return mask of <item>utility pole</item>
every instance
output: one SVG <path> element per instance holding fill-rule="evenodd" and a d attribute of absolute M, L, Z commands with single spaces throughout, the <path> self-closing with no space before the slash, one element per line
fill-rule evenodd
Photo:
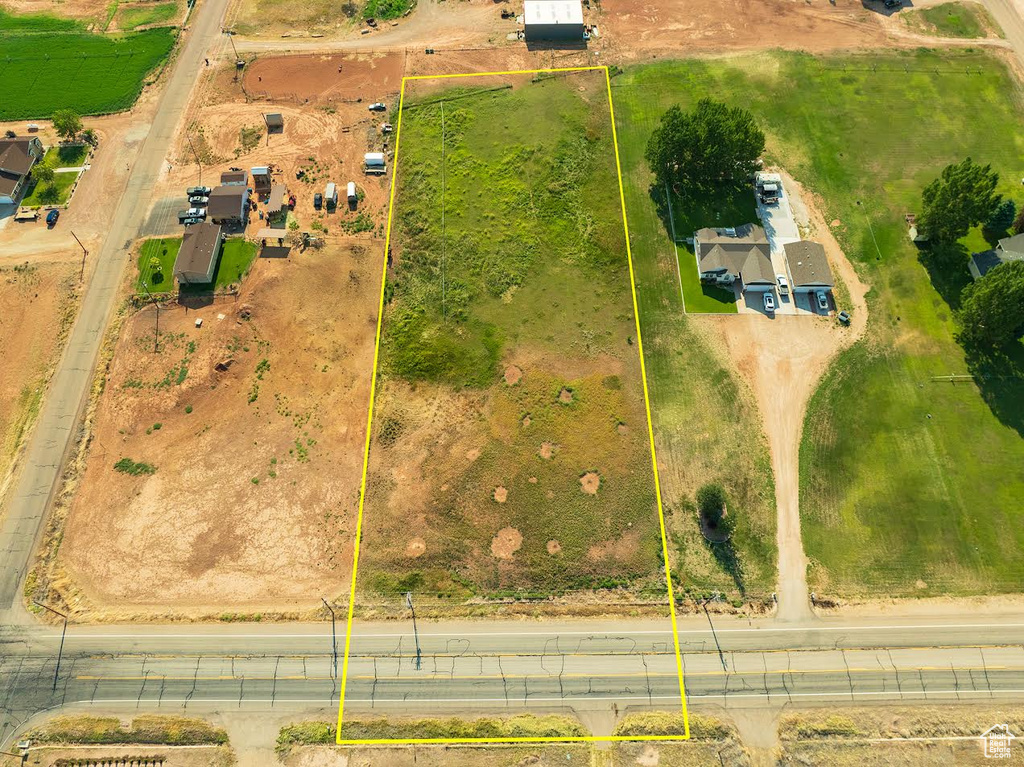
<path fill-rule="evenodd" d="M 72 231 L 70 232 L 83 251 L 82 265 L 81 267 L 80 282 L 84 282 L 84 274 L 86 259 L 88 252 L 75 233 Z"/>
<path fill-rule="evenodd" d="M 52 691 L 56 691 L 63 648 L 66 634 L 67 624 L 67 615 L 37 601 L 33 600 L 34 604 L 56 615 L 60 616 L 63 620 L 63 626 L 53 683 Z"/>
<path fill-rule="evenodd" d="M 334 610 L 326 600 L 322 597 L 322 601 L 327 608 L 331 615 L 332 625 L 332 640 L 333 662 L 333 673 L 335 680 L 338 675 L 338 671 L 337 667 L 338 663 L 336 635 L 336 618 Z"/>
<path fill-rule="evenodd" d="M 199 155 L 195 148 L 190 135 L 186 129 L 186 137 L 195 157 L 199 171 L 199 176 L 198 183 L 201 187 L 202 183 L 202 167 Z"/>
<path fill-rule="evenodd" d="M 146 282 L 141 283 L 149 296 L 153 301 L 156 311 L 156 321 L 154 345 L 154 353 L 158 352 L 159 321 L 159 312 L 160 310 L 159 303 L 150 291 Z"/>
<path fill-rule="evenodd" d="M 412 599 L 412 592 L 406 592 L 406 603 L 411 612 L 414 634 L 414 639 L 416 650 L 416 669 L 420 671 L 421 665 L 421 651 L 418 639 L 418 632 L 416 622 L 415 612 Z"/>

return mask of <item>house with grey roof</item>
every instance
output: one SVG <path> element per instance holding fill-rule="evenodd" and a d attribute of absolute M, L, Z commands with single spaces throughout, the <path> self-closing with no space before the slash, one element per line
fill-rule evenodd
<path fill-rule="evenodd" d="M 784 248 L 792 279 L 791 289 L 796 293 L 802 292 L 806 293 L 831 290 L 835 283 L 823 246 L 816 242 L 802 240 L 785 244 Z"/>
<path fill-rule="evenodd" d="M 19 202 L 28 185 L 28 181 L 32 169 L 37 162 L 42 159 L 44 152 L 39 137 L 28 137 L 0 138 L 0 204 L 14 204 Z"/>
<path fill-rule="evenodd" d="M 971 258 L 968 264 L 969 270 L 975 280 L 979 279 L 992 269 L 1000 265 L 1011 261 L 1024 260 L 1024 232 L 1011 237 L 1000 239 L 994 249 L 972 254 Z"/>
<path fill-rule="evenodd" d="M 716 229 L 704 228 L 697 231 L 694 237 L 694 250 L 701 281 L 715 283 L 719 285 L 732 285 L 738 282 L 742 291 L 767 291 L 773 288 L 775 281 L 770 254 L 770 244 L 763 228 L 752 223 L 741 227 Z"/>

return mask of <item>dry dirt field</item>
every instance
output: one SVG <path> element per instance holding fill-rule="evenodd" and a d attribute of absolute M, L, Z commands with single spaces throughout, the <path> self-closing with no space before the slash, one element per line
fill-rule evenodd
<path fill-rule="evenodd" d="M 88 461 L 68 517 L 58 557 L 47 576 L 76 613 L 91 607 L 95 614 L 208 613 L 217 610 L 293 610 L 313 607 L 312 595 L 343 591 L 351 557 L 351 530 L 361 466 L 379 280 L 380 245 L 330 241 L 322 251 L 294 252 L 290 259 L 258 259 L 238 298 L 188 308 L 170 305 L 160 313 L 160 347 L 154 355 L 155 312 L 149 306 L 124 319 L 96 413 Z M 152 465 L 155 473 L 134 475 L 113 469 L 122 457 Z"/>
<path fill-rule="evenodd" d="M 14 459 L 23 445 L 40 407 L 45 387 L 73 321 L 77 305 L 78 270 L 73 264 L 34 262 L 0 266 L 0 355 L 4 361 L 0 377 L 0 511 L 7 490 L 13 478 Z"/>

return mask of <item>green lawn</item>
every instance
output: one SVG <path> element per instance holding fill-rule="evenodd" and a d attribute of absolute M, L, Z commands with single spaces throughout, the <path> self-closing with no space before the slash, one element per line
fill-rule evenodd
<path fill-rule="evenodd" d="M 823 58 L 791 54 L 658 64 L 634 70 L 616 81 L 624 92 L 638 89 L 649 113 L 675 100 L 685 105 L 706 94 L 751 108 L 768 134 L 768 160 L 782 164 L 818 198 L 837 238 L 871 287 L 867 338 L 839 357 L 811 402 L 801 448 L 801 506 L 804 546 L 812 559 L 811 584 L 821 593 L 885 595 L 1017 591 L 1024 580 L 1024 379 L 1020 366 L 1004 365 L 978 384 L 935 383 L 933 376 L 969 373 L 968 360 L 954 338 L 952 304 L 969 277 L 965 268 L 933 279 L 907 235 L 903 214 L 918 211 L 921 190 L 947 164 L 969 156 L 1000 169 L 1004 194 L 1019 194 L 1019 170 L 1024 154 L 1024 111 L 1020 87 L 999 61 L 977 52 L 914 52 Z M 895 136 L 892 126 L 913 126 Z"/>
<path fill-rule="evenodd" d="M 255 258 L 257 251 L 256 245 L 239 237 L 227 238 L 223 241 L 214 274 L 213 291 L 226 289 L 241 282 Z M 211 289 L 209 285 L 179 285 L 179 292 L 185 295 L 192 295 L 209 293 Z"/>
<path fill-rule="evenodd" d="M 83 164 L 89 153 L 90 147 L 86 145 L 62 145 L 48 148 L 41 162 L 43 164 L 55 169 L 63 167 L 78 167 Z"/>
<path fill-rule="evenodd" d="M 775 585 L 775 506 L 769 457 L 754 403 L 732 372 L 722 364 L 683 311 L 677 268 L 664 193 L 654 187 L 644 156 L 646 143 L 664 110 L 674 102 L 686 103 L 692 86 L 684 73 L 695 64 L 633 68 L 612 81 L 640 316 L 663 495 L 670 512 L 669 522 L 677 557 L 676 574 L 683 589 L 699 596 L 716 590 L 734 598 L 768 598 Z M 674 199 L 672 220 L 678 238 L 689 237 L 700 226 L 729 225 L 753 220 L 753 194 L 725 194 L 721 199 L 686 205 Z M 700 484 L 719 480 L 726 489 L 738 521 L 732 544 L 706 544 L 697 526 L 694 495 Z M 736 307 L 700 290 L 693 253 L 681 245 L 678 257 L 687 296 L 687 311 L 734 311 Z"/>
<path fill-rule="evenodd" d="M 951 2 L 915 10 L 905 11 L 909 24 L 920 31 L 946 37 L 963 38 L 983 38 L 988 36 L 989 30 L 993 30 L 1002 38 L 1001 30 L 982 5 L 971 2 Z"/>
<path fill-rule="evenodd" d="M 173 271 L 174 263 L 182 242 L 182 237 L 170 238 L 151 239 L 144 242 L 141 247 L 138 262 L 138 274 L 135 285 L 136 293 L 145 293 L 144 282 L 151 293 L 171 292 L 174 288 Z M 159 258 L 161 266 L 157 271 L 150 268 L 150 261 L 154 256 Z"/>
<path fill-rule="evenodd" d="M 178 3 L 173 1 L 153 4 L 128 5 L 122 6 L 121 14 L 118 20 L 118 27 L 123 30 L 133 30 L 141 26 L 157 24 L 170 21 L 178 14 Z"/>
<path fill-rule="evenodd" d="M 55 109 L 68 108 L 84 115 L 114 112 L 130 107 L 140 92 L 145 78 L 169 53 L 175 43 L 175 30 L 171 28 L 150 29 L 136 34 L 113 35 L 91 34 L 81 31 L 77 23 L 65 24 L 63 20 L 45 16 L 16 17 L 0 15 L 0 29 L 4 30 L 3 54 L 0 58 L 0 120 L 7 120 L 49 117 Z"/>
<path fill-rule="evenodd" d="M 58 192 L 58 196 L 56 200 L 44 202 L 40 199 L 40 195 L 46 185 L 32 182 L 27 193 L 20 204 L 25 207 L 40 207 L 44 205 L 64 205 L 70 197 L 72 186 L 80 174 L 76 171 L 55 173 L 53 182 Z"/>

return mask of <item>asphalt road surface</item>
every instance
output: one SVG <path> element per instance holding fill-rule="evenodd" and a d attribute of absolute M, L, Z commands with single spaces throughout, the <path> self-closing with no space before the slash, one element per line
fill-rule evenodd
<path fill-rule="evenodd" d="M 182 113 L 212 41 L 218 36 L 228 0 L 204 0 L 192 24 L 187 41 L 178 51 L 149 132 L 111 220 L 109 232 L 98 252 L 90 256 L 96 263 L 83 298 L 81 309 L 51 384 L 24 459 L 23 466 L 0 528 L 0 614 L 12 607 L 29 564 L 51 498 L 56 489 L 93 376 L 99 348 L 112 311 L 130 246 L 138 233 Z"/>
<path fill-rule="evenodd" d="M 357 623 L 353 636 L 345 708 L 350 715 L 378 712 L 426 713 L 588 711 L 620 710 L 636 706 L 673 710 L 680 706 L 680 689 L 671 633 L 663 621 L 537 623 L 497 622 L 424 624 L 416 637 L 409 625 Z M 145 711 L 301 709 L 337 705 L 343 659 L 335 661 L 330 628 L 324 625 L 71 628 L 65 641 L 59 673 L 55 673 L 60 631 L 11 627 L 0 629 L 0 741 L 10 738 L 33 714 L 74 703 Z M 802 628 L 716 618 L 714 631 L 699 619 L 684 619 L 679 629 L 688 704 L 770 708 L 790 703 L 1024 700 L 1024 616 L 1009 616 L 999 621 L 870 622 L 820 621 Z"/>

